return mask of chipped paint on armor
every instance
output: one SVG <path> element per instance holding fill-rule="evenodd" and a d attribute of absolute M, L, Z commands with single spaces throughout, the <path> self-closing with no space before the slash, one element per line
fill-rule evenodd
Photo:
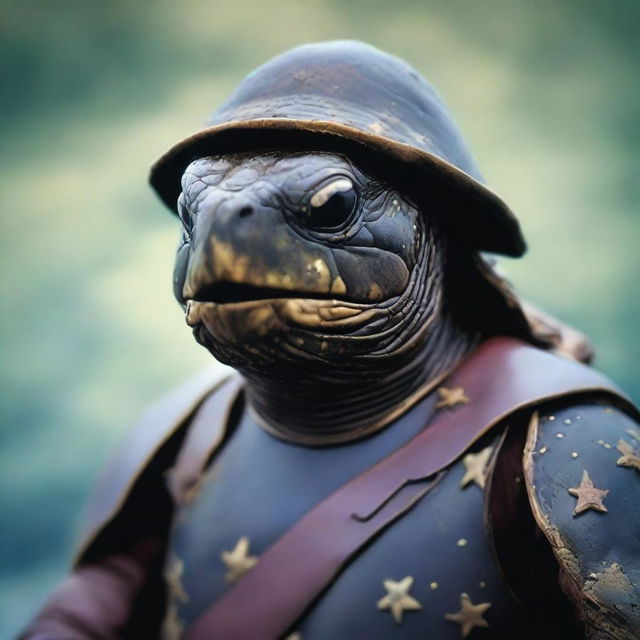
<path fill-rule="evenodd" d="M 553 411 L 561 422 L 578 412 L 582 419 L 570 426 L 563 439 L 556 439 L 552 421 L 533 415 L 524 457 L 524 468 L 528 494 L 535 519 L 547 538 L 560 566 L 560 583 L 583 625 L 585 636 L 632 640 L 638 637 L 640 626 L 640 568 L 638 564 L 640 532 L 640 476 L 621 473 L 615 464 L 619 452 L 604 446 L 607 440 L 620 440 L 628 428 L 636 428 L 634 419 L 616 408 L 593 401 Z M 592 499 L 597 504 L 607 491 L 607 514 L 594 512 L 592 507 L 586 506 L 578 517 L 574 516 L 575 498 L 569 492 L 570 487 L 577 491 L 575 466 L 565 464 L 568 455 L 579 446 L 583 480 L 581 484 L 588 492 L 599 491 Z M 534 452 L 553 441 L 554 445 L 544 456 L 535 456 Z M 598 489 L 588 487 L 590 475 L 595 479 Z"/>

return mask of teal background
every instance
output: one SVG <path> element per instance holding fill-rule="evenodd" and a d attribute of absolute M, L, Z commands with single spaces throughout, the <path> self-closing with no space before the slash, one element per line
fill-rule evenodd
<path fill-rule="evenodd" d="M 490 185 L 506 199 L 519 216 L 531 247 L 523 261 L 500 264 L 524 296 L 589 333 L 596 345 L 599 366 L 640 400 L 638 321 L 638 232 L 640 112 L 639 48 L 640 3 L 629 0 L 506 1 L 321 1 L 253 0 L 172 2 L 0 0 L 0 203 L 2 214 L 2 385 L 0 637 L 12 637 L 63 573 L 69 560 L 83 499 L 112 448 L 147 403 L 211 362 L 209 356 L 194 343 L 171 294 L 170 278 L 178 225 L 146 187 L 147 167 L 167 146 L 197 128 L 244 74 L 271 56 L 297 43 L 334 38 L 360 38 L 409 60 L 439 88 L 467 136 Z"/>

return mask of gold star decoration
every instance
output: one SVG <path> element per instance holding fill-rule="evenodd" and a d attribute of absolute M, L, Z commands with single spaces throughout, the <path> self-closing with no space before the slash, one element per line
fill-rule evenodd
<path fill-rule="evenodd" d="M 575 516 L 587 510 L 592 509 L 602 512 L 607 512 L 607 508 L 603 505 L 603 500 L 608 494 L 610 490 L 602 490 L 595 488 L 591 479 L 587 471 L 583 470 L 582 478 L 579 486 L 575 488 L 569 488 L 568 492 L 572 495 L 578 498 L 573 514 Z"/>
<path fill-rule="evenodd" d="M 620 439 L 618 442 L 616 447 L 622 455 L 617 461 L 617 465 L 627 467 L 634 468 L 640 473 L 640 452 L 634 449 L 633 446 L 624 440 Z"/>
<path fill-rule="evenodd" d="M 258 557 L 249 555 L 249 538 L 243 535 L 237 542 L 234 548 L 230 551 L 222 551 L 221 558 L 228 569 L 225 580 L 229 582 L 235 582 L 257 563 Z"/>
<path fill-rule="evenodd" d="M 467 404 L 471 401 L 465 394 L 464 388 L 460 387 L 449 388 L 443 387 L 439 387 L 437 391 L 440 398 L 435 407 L 436 409 L 443 408 L 453 409 L 460 404 Z"/>
<path fill-rule="evenodd" d="M 461 488 L 466 487 L 469 483 L 474 482 L 483 490 L 485 486 L 486 474 L 486 468 L 490 458 L 493 448 L 490 446 L 475 454 L 467 454 L 463 459 L 463 463 L 465 467 L 466 471 L 460 484 Z"/>
<path fill-rule="evenodd" d="M 168 604 L 166 615 L 162 625 L 162 638 L 166 640 L 180 640 L 183 634 L 184 626 L 178 614 L 178 608 L 174 600 Z"/>
<path fill-rule="evenodd" d="M 187 602 L 189 598 L 185 590 L 182 582 L 182 578 L 184 571 L 184 564 L 182 560 L 176 557 L 174 557 L 165 571 L 164 575 L 169 591 L 171 599 L 182 602 Z"/>
<path fill-rule="evenodd" d="M 466 638 L 475 627 L 486 627 L 490 626 L 482 616 L 492 605 L 488 603 L 473 604 L 467 593 L 460 594 L 460 601 L 461 609 L 456 613 L 449 613 L 444 615 L 446 619 L 461 625 L 462 638 Z"/>
<path fill-rule="evenodd" d="M 408 576 L 398 582 L 388 579 L 383 582 L 384 587 L 388 594 L 378 601 L 377 606 L 378 610 L 385 610 L 390 609 L 394 619 L 399 624 L 401 623 L 404 610 L 417 610 L 421 609 L 421 604 L 409 594 L 411 588 L 414 580 L 413 576 Z"/>

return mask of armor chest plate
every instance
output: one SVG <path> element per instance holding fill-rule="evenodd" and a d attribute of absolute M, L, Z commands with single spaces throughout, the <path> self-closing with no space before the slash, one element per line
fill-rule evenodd
<path fill-rule="evenodd" d="M 330 638 L 393 638 L 460 638 L 465 615 L 472 617 L 473 637 L 524 637 L 511 631 L 519 610 L 511 597 L 494 560 L 483 520 L 483 490 L 474 482 L 460 488 L 468 467 L 461 460 L 451 465 L 439 483 L 406 514 L 371 542 L 342 572 L 299 621 L 295 630 L 304 640 Z M 407 413 L 390 428 L 364 441 L 324 449 L 302 447 L 281 442 L 259 428 L 247 412 L 233 437 L 211 465 L 197 498 L 179 512 L 174 523 L 166 574 L 169 582 L 169 629 L 177 629 L 194 621 L 283 533 L 312 507 L 359 473 L 386 456 L 417 434 L 432 416 L 435 399 L 431 396 Z M 473 452 L 490 445 L 492 441 L 483 441 Z"/>

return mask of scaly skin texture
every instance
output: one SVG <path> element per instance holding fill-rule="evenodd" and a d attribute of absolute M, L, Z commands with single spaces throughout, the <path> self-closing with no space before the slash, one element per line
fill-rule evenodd
<path fill-rule="evenodd" d="M 259 418 L 277 432 L 309 440 L 346 439 L 362 434 L 362 429 L 383 426 L 393 410 L 417 390 L 452 368 L 477 340 L 477 336 L 457 326 L 447 308 L 445 275 L 446 243 L 435 222 L 389 184 L 365 174 L 344 157 L 328 153 L 267 152 L 202 158 L 192 162 L 184 173 L 178 205 L 184 227 L 176 263 L 174 290 L 198 341 L 218 359 L 238 369 L 248 380 L 248 397 Z M 325 196 L 331 201 L 328 207 L 316 206 Z"/>

